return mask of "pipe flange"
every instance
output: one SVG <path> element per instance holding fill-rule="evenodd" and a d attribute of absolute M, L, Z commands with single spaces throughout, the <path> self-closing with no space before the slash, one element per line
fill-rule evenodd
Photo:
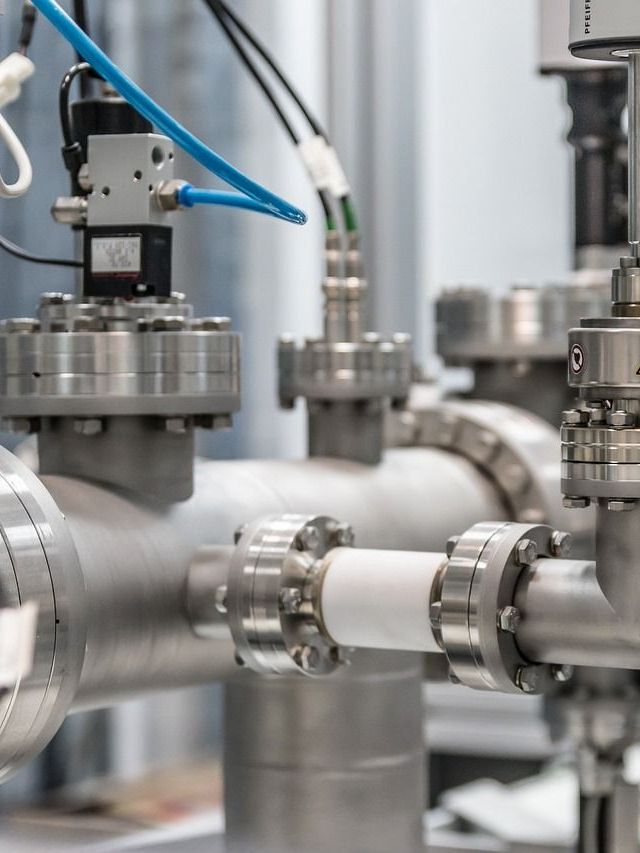
<path fill-rule="evenodd" d="M 397 433 L 396 443 L 402 446 L 414 446 L 436 448 L 463 456 L 479 469 L 490 481 L 494 482 L 504 498 L 510 515 L 522 523 L 541 523 L 556 516 L 560 504 L 557 488 L 559 465 L 556 457 L 557 433 L 552 427 L 530 414 L 505 404 L 475 401 L 445 401 L 411 413 L 414 419 L 412 427 Z"/>
<path fill-rule="evenodd" d="M 231 564 L 227 594 L 227 606 L 229 625 L 241 662 L 254 671 L 262 673 L 288 674 L 296 672 L 311 676 L 328 675 L 341 664 L 340 651 L 321 634 L 313 607 L 313 592 L 317 579 L 317 567 L 330 550 L 345 542 L 343 525 L 327 517 L 295 515 L 265 517 L 250 525 L 241 535 Z"/>
<path fill-rule="evenodd" d="M 404 404 L 409 395 L 412 380 L 413 358 L 411 338 L 407 335 L 395 335 L 390 341 L 371 334 L 356 342 L 329 342 L 322 339 L 308 339 L 300 349 L 291 338 L 281 339 L 279 347 L 279 392 L 281 404 L 284 408 L 290 408 L 298 397 L 322 401 L 357 401 L 388 398 L 397 405 Z"/>
<path fill-rule="evenodd" d="M 455 680 L 475 689 L 515 693 L 543 693 L 553 684 L 553 667 L 546 665 L 537 665 L 524 658 L 518 647 L 515 634 L 521 615 L 514 605 L 516 587 L 524 568 L 542 557 L 551 557 L 554 552 L 554 531 L 548 526 L 505 523 L 483 523 L 473 527 L 455 543 L 444 577 L 441 596 L 442 642 Z"/>
<path fill-rule="evenodd" d="M 8 320 L 0 327 L 0 417 L 7 419 L 33 419 L 41 417 L 113 417 L 120 416 L 197 417 L 206 422 L 207 417 L 233 414 L 240 409 L 240 336 L 230 331 L 230 319 L 217 317 L 193 319 L 192 310 L 180 293 L 166 300 L 147 300 L 130 303 L 120 300 L 79 302 L 64 294 L 45 294 L 41 300 L 39 319 Z"/>

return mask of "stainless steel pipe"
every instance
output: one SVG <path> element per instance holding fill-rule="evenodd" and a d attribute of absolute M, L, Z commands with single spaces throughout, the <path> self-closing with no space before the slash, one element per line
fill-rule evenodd
<path fill-rule="evenodd" d="M 315 460 L 300 462 L 201 462 L 197 464 L 195 496 L 188 502 L 165 508 L 70 478 L 46 477 L 43 482 L 66 517 L 84 575 L 85 589 L 77 600 L 73 617 L 87 625 L 86 651 L 74 708 L 101 706 L 149 691 L 221 679 L 236 671 L 231 640 L 202 640 L 193 635 L 186 612 L 186 585 L 189 566 L 201 545 L 232 544 L 235 528 L 264 514 L 292 512 L 329 514 L 352 523 L 357 533 L 357 544 L 370 547 L 442 550 L 448 536 L 484 517 L 504 518 L 505 511 L 495 490 L 470 463 L 453 455 L 425 449 L 391 451 L 381 466 L 372 468 L 340 461 Z"/>

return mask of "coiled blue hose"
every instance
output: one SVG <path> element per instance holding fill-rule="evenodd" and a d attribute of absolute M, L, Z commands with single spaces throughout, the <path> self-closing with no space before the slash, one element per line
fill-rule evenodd
<path fill-rule="evenodd" d="M 165 134 L 203 166 L 242 193 L 257 204 L 253 209 L 296 224 L 305 224 L 308 218 L 304 212 L 251 179 L 227 162 L 170 115 L 121 70 L 108 57 L 65 12 L 55 0 L 33 0 L 34 5 L 87 62 L 118 91 L 121 96 Z"/>

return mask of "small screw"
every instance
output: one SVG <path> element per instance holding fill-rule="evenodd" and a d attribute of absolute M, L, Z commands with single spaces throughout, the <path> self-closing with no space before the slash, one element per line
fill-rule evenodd
<path fill-rule="evenodd" d="M 515 634 L 521 621 L 521 614 L 518 608 L 512 606 L 508 606 L 501 609 L 498 613 L 498 626 L 501 631 L 507 633 Z"/>
<path fill-rule="evenodd" d="M 458 544 L 460 540 L 460 536 L 455 536 L 448 539 L 446 546 L 446 554 L 449 559 L 452 557 L 454 551 Z"/>
<path fill-rule="evenodd" d="M 527 539 L 523 539 L 516 545 L 515 554 L 516 562 L 521 566 L 531 566 L 536 560 L 538 556 L 538 552 L 536 544 L 531 540 Z"/>
<path fill-rule="evenodd" d="M 568 683 L 572 678 L 574 674 L 574 667 L 570 665 L 553 665 L 551 668 L 551 674 L 554 681 L 563 684 Z"/>
<path fill-rule="evenodd" d="M 520 666 L 516 673 L 516 685 L 523 693 L 530 694 L 537 692 L 540 687 L 540 673 L 537 667 L 529 666 Z"/>
<path fill-rule="evenodd" d="M 295 542 L 296 548 L 301 551 L 312 551 L 316 549 L 320 542 L 320 534 L 317 528 L 312 526 L 306 526 L 297 534 Z"/>
<path fill-rule="evenodd" d="M 557 530 L 552 533 L 550 541 L 550 550 L 553 556 L 557 558 L 564 558 L 569 555 L 572 545 L 572 537 L 569 533 Z"/>
<path fill-rule="evenodd" d="M 102 420 L 97 418 L 79 418 L 74 420 L 73 428 L 75 433 L 87 437 L 93 437 L 102 433 L 104 428 Z"/>
<path fill-rule="evenodd" d="M 226 585 L 222 585 L 217 588 L 215 594 L 215 608 L 219 614 L 226 615 L 228 611 L 228 589 Z"/>
<path fill-rule="evenodd" d="M 590 498 L 586 497 L 571 496 L 565 495 L 563 498 L 563 506 L 568 509 L 584 509 L 589 507 L 591 502 Z"/>
<path fill-rule="evenodd" d="M 234 533 L 234 544 L 237 545 L 248 529 L 249 524 L 244 524 L 239 526 Z"/>
<path fill-rule="evenodd" d="M 283 612 L 289 615 L 293 615 L 299 612 L 302 605 L 302 594 L 300 589 L 296 588 L 284 588 L 280 591 L 279 600 Z"/>

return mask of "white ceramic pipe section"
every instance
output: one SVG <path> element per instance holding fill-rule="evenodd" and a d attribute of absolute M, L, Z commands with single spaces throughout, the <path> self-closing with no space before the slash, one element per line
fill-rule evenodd
<path fill-rule="evenodd" d="M 336 643 L 344 647 L 431 652 L 441 652 L 430 626 L 429 612 L 432 592 L 440 568 L 446 560 L 445 554 L 349 549 L 334 550 L 327 556 L 327 565 L 320 593 L 320 608 L 324 627 Z"/>

